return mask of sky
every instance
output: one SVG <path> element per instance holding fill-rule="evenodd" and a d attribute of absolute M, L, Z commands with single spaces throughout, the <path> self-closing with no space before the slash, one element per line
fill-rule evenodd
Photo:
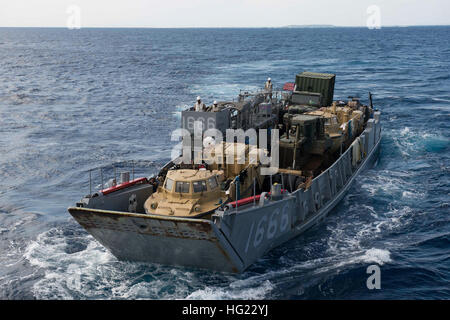
<path fill-rule="evenodd" d="M 164 0 L 7 0 L 0 0 L 0 27 L 65 27 L 72 25 L 83 27 L 159 27 L 163 28 L 184 27 L 277 27 L 289 25 L 310 25 L 321 24 L 341 26 L 366 26 L 368 20 L 375 14 L 381 26 L 436 25 L 450 25 L 450 0 Z"/>

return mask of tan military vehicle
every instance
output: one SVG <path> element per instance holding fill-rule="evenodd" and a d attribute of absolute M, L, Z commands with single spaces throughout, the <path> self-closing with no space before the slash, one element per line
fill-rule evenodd
<path fill-rule="evenodd" d="M 212 212 L 228 199 L 227 195 L 220 187 L 223 177 L 221 172 L 208 170 L 204 169 L 189 169 L 169 170 L 166 176 L 163 186 L 159 187 L 147 200 L 144 205 L 146 212 L 154 214 L 174 216 L 202 216 Z"/>
<path fill-rule="evenodd" d="M 303 113 L 307 115 L 313 115 L 322 117 L 325 119 L 324 126 L 324 132 L 333 140 L 333 144 L 329 152 L 333 153 L 341 149 L 341 146 L 345 147 L 353 140 L 352 138 L 362 132 L 364 124 L 364 111 L 351 107 L 351 101 L 346 105 L 337 107 L 336 101 L 331 107 L 323 107 L 314 111 Z"/>
<path fill-rule="evenodd" d="M 320 173 L 320 168 L 340 155 L 364 129 L 364 125 L 370 114 L 368 107 L 360 104 L 358 98 L 354 98 L 346 103 L 344 102 L 335 102 L 330 106 L 326 107 L 314 108 L 307 106 L 301 107 L 289 107 L 288 113 L 284 114 L 283 123 L 286 129 L 280 140 L 280 159 L 282 159 L 280 172 L 284 172 L 292 174 L 300 174 L 306 176 Z"/>
<path fill-rule="evenodd" d="M 260 162 L 250 160 L 259 158 L 250 155 L 256 155 L 263 150 L 241 143 L 220 143 L 205 150 L 210 157 L 205 158 L 205 164 L 200 165 L 186 165 L 182 168 L 177 168 L 167 171 L 166 177 L 159 177 L 165 182 L 145 201 L 144 208 L 146 213 L 169 216 L 192 217 L 206 217 L 211 214 L 219 207 L 231 201 L 250 196 L 256 189 L 260 190 L 264 179 L 260 174 Z M 227 160 L 231 155 L 234 161 Z"/>

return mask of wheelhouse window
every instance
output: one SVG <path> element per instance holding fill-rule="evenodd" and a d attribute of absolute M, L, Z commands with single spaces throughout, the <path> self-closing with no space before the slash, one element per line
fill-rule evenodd
<path fill-rule="evenodd" d="M 338 124 L 338 121 L 336 117 L 334 117 L 331 119 L 331 123 L 334 125 Z"/>
<path fill-rule="evenodd" d="M 208 180 L 211 190 L 216 189 L 218 185 L 217 181 L 215 176 L 208 179 Z"/>
<path fill-rule="evenodd" d="M 190 182 L 185 182 L 177 181 L 176 184 L 175 192 L 182 193 L 189 193 Z"/>
<path fill-rule="evenodd" d="M 200 181 L 194 181 L 193 183 L 193 187 L 194 193 L 200 192 L 207 191 L 206 181 L 204 180 Z"/>
<path fill-rule="evenodd" d="M 165 189 L 169 191 L 172 191 L 174 181 L 172 179 L 168 178 L 167 177 L 165 184 Z"/>

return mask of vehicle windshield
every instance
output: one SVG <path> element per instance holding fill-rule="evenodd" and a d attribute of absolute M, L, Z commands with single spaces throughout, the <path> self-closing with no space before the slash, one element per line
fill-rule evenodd
<path fill-rule="evenodd" d="M 169 191 L 172 191 L 173 186 L 173 182 L 175 181 L 171 180 L 173 179 L 167 178 L 165 184 L 165 189 Z"/>
<path fill-rule="evenodd" d="M 218 184 L 215 176 L 208 179 L 208 180 L 211 190 L 215 189 L 216 187 L 217 189 Z"/>
<path fill-rule="evenodd" d="M 175 192 L 184 193 L 188 193 L 189 191 L 190 184 L 189 182 L 185 182 L 177 181 L 176 184 Z"/>
<path fill-rule="evenodd" d="M 193 187 L 194 193 L 200 192 L 207 191 L 206 181 L 204 180 L 200 181 L 194 181 L 193 183 Z"/>

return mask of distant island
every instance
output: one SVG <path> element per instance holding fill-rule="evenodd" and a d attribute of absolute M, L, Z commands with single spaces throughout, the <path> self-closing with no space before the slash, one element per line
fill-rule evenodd
<path fill-rule="evenodd" d="M 290 25 L 284 26 L 281 28 L 334 28 L 337 26 L 331 25 L 326 25 L 321 24 L 317 25 Z"/>

